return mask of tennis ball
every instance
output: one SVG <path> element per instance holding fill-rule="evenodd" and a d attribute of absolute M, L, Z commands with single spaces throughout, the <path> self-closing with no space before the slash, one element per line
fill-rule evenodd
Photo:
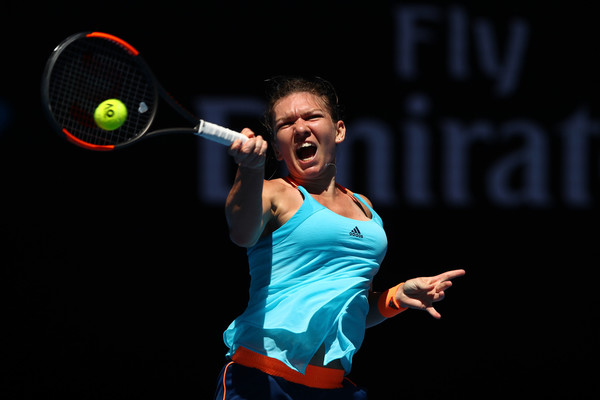
<path fill-rule="evenodd" d="M 94 119 L 97 125 L 102 129 L 109 131 L 115 130 L 122 126 L 126 120 L 128 115 L 126 106 L 119 100 L 114 98 L 103 101 L 95 110 L 94 115 Z"/>

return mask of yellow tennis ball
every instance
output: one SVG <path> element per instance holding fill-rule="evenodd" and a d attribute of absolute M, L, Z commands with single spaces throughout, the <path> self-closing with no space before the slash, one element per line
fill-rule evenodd
<path fill-rule="evenodd" d="M 94 115 L 94 119 L 97 125 L 102 129 L 109 131 L 115 130 L 122 126 L 126 120 L 128 115 L 126 106 L 119 100 L 114 98 L 103 101 L 95 110 Z"/>

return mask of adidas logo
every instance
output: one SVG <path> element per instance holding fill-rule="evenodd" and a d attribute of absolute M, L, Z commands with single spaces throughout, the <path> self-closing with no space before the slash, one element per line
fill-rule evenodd
<path fill-rule="evenodd" d="M 352 236 L 359 238 L 363 238 L 363 236 L 358 228 L 359 227 L 355 227 L 354 229 L 350 231 L 349 235 Z"/>

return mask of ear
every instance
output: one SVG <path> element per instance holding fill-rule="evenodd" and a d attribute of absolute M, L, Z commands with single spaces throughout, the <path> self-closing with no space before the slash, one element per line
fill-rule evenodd
<path fill-rule="evenodd" d="M 346 130 L 344 122 L 340 120 L 336 124 L 336 134 L 335 143 L 338 144 L 344 141 L 345 137 L 345 134 Z"/>

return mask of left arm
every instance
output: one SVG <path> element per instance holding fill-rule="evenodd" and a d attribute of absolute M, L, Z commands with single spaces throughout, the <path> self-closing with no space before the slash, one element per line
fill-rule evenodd
<path fill-rule="evenodd" d="M 400 310 L 411 308 L 425 310 L 432 316 L 437 319 L 441 318 L 441 314 L 433 307 L 433 303 L 440 301 L 445 297 L 445 291 L 452 286 L 451 280 L 464 275 L 465 271 L 461 269 L 444 272 L 444 273 L 431 277 L 421 277 L 408 280 L 403 284 L 398 287 L 393 296 L 388 296 L 391 303 L 391 307 Z M 387 292 L 369 292 L 369 312 L 367 316 L 367 327 L 371 327 L 380 323 L 387 318 L 380 311 L 380 296 L 389 294 Z"/>
<path fill-rule="evenodd" d="M 382 299 L 388 302 L 392 301 L 392 307 L 398 308 L 399 312 L 403 311 L 407 308 L 419 309 L 428 311 L 430 315 L 437 319 L 442 317 L 435 309 L 432 304 L 443 299 L 445 295 L 445 290 L 452 286 L 451 280 L 464 275 L 466 272 L 462 269 L 458 269 L 445 272 L 436 276 L 430 277 L 421 277 L 408 280 L 399 286 L 397 291 L 395 291 L 394 296 L 387 296 L 395 287 L 385 292 L 369 292 L 369 310 L 366 320 L 366 328 L 374 326 L 382 322 L 388 318 L 380 313 L 380 297 L 383 295 L 388 298 Z M 360 195 L 369 205 L 373 209 L 372 203 L 365 195 Z"/>

